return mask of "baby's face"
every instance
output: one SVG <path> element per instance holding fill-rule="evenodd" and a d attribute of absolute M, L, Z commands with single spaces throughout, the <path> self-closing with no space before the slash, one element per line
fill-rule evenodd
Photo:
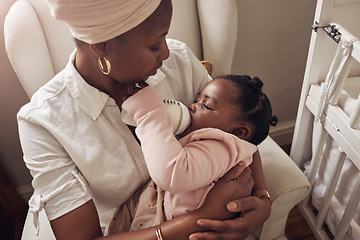
<path fill-rule="evenodd" d="M 208 127 L 215 128 L 222 130 L 226 132 L 231 132 L 238 124 L 234 114 L 238 112 L 237 107 L 232 101 L 236 93 L 234 89 L 233 83 L 227 80 L 221 79 L 214 79 L 213 81 L 209 82 L 199 94 L 193 104 L 189 107 L 191 118 L 191 124 L 186 132 L 188 133 L 195 130 Z"/>

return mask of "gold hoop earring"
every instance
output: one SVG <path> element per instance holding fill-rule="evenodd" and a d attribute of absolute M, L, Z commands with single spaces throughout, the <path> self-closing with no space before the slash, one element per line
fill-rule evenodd
<path fill-rule="evenodd" d="M 107 71 L 105 69 L 103 64 L 100 57 L 99 59 L 98 57 L 98 65 L 100 70 L 103 74 L 108 75 L 110 73 L 111 69 L 111 64 L 109 60 L 105 57 L 101 57 L 104 59 L 106 65 Z"/>

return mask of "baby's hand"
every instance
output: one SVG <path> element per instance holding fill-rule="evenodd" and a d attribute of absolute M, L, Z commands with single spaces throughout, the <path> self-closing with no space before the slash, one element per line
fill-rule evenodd
<path fill-rule="evenodd" d="M 124 94 L 121 102 L 122 103 L 131 96 L 135 94 L 142 89 L 148 86 L 148 84 L 144 81 L 142 81 L 138 83 L 127 83 L 126 86 L 127 89 L 125 90 L 127 91 L 125 95 Z"/>
<path fill-rule="evenodd" d="M 133 84 L 128 83 L 127 86 L 127 92 L 129 96 L 133 95 L 142 89 L 148 86 L 148 85 L 145 81 L 141 81 L 141 82 Z"/>

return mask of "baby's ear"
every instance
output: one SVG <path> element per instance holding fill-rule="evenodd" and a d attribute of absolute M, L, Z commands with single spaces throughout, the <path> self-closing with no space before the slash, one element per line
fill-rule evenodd
<path fill-rule="evenodd" d="M 247 125 L 242 125 L 238 127 L 232 130 L 234 131 L 230 132 L 235 135 L 239 138 L 244 140 L 248 140 L 250 138 L 251 134 L 251 128 Z"/>

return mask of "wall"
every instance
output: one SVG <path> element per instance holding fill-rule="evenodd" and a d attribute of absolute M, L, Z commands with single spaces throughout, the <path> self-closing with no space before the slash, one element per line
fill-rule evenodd
<path fill-rule="evenodd" d="M 316 0 L 242 0 L 237 0 L 239 25 L 237 46 L 235 51 L 232 71 L 233 73 L 246 74 L 252 76 L 258 76 L 264 83 L 264 90 L 270 99 L 273 107 L 273 111 L 279 119 L 279 125 L 271 129 L 270 136 L 281 145 L 291 143 L 295 122 L 302 84 L 311 32 L 311 27 L 315 11 L 316 4 Z"/>
<path fill-rule="evenodd" d="M 294 0 L 237 0 L 239 15 L 238 43 L 236 48 L 232 72 L 246 74 L 260 77 L 264 83 L 264 89 L 267 93 L 272 103 L 274 112 L 279 118 L 279 125 L 271 130 L 271 136 L 280 144 L 287 144 L 291 142 L 292 135 L 305 65 L 310 36 L 310 27 L 312 23 L 316 0 L 304 0 L 300 1 Z M 4 18 L 14 0 L 0 0 L 0 22 L 1 26 L 0 55 L 0 107 L 2 115 L 0 117 L 0 161 L 20 193 L 26 199 L 32 191 L 30 186 L 31 177 L 22 160 L 22 155 L 19 143 L 16 120 L 16 114 L 20 107 L 26 103 L 28 99 L 9 63 L 4 49 L 3 36 L 3 24 Z"/>
<path fill-rule="evenodd" d="M 0 120 L 0 162 L 8 174 L 11 180 L 18 190 L 20 194 L 27 198 L 32 190 L 30 184 L 32 178 L 22 159 L 22 153 L 19 141 L 17 128 L 16 115 L 21 106 L 28 102 L 29 100 L 26 94 L 16 76 L 5 53 L 4 40 L 4 33 L 3 28 L 4 18 L 10 7 L 15 1 L 13 0 L 1 0 L 0 5 L 0 75 L 0 113 L 1 111 Z"/>

